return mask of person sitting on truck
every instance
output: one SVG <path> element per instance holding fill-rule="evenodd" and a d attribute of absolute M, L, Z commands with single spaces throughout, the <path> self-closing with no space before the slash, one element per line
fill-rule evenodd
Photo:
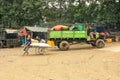
<path fill-rule="evenodd" d="M 29 55 L 29 52 L 28 51 L 30 47 L 31 41 L 31 37 L 32 36 L 28 35 L 26 41 L 26 43 L 24 49 L 25 53 L 24 51 L 23 57 L 25 55 Z"/>
<path fill-rule="evenodd" d="M 95 32 L 94 29 L 93 30 L 91 26 L 90 25 L 87 29 L 87 35 L 91 37 L 90 38 L 91 40 L 95 39 L 94 32 Z"/>

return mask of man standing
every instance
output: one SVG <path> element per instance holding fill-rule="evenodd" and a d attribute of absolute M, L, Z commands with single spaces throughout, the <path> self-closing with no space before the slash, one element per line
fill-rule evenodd
<path fill-rule="evenodd" d="M 32 36 L 28 35 L 26 41 L 26 43 L 24 49 L 25 53 L 24 51 L 23 57 L 25 55 L 29 55 L 29 52 L 28 51 L 30 47 L 31 41 L 31 37 Z"/>

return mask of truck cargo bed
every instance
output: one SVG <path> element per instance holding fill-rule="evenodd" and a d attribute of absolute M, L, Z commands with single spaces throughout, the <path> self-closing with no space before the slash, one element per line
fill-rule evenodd
<path fill-rule="evenodd" d="M 49 31 L 49 39 L 52 38 L 86 38 L 87 37 L 87 33 L 84 31 Z"/>

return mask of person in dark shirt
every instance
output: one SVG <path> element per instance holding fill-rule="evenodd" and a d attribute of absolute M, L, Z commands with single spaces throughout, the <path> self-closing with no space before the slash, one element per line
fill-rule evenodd
<path fill-rule="evenodd" d="M 30 47 L 31 41 L 31 37 L 32 36 L 28 35 L 26 41 L 25 47 L 24 48 L 24 52 L 23 57 L 25 55 L 29 55 L 29 52 L 28 51 Z"/>

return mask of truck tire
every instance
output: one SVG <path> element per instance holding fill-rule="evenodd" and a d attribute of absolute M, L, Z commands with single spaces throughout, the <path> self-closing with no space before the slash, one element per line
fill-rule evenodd
<path fill-rule="evenodd" d="M 66 41 L 61 41 L 59 46 L 60 50 L 64 51 L 68 50 L 70 46 L 68 42 Z"/>
<path fill-rule="evenodd" d="M 98 48 L 102 48 L 106 45 L 105 44 L 104 40 L 100 39 L 99 38 L 96 42 L 96 47 Z"/>
<path fill-rule="evenodd" d="M 3 46 L 3 44 L 1 40 L 0 42 L 0 48 L 4 47 Z"/>

